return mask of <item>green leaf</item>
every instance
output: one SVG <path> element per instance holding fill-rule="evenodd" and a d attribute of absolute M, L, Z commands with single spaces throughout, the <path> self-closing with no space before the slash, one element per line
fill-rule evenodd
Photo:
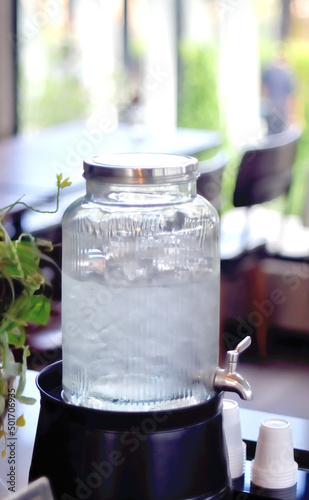
<path fill-rule="evenodd" d="M 0 416 L 2 416 L 5 410 L 5 399 L 1 394 L 0 396 Z"/>
<path fill-rule="evenodd" d="M 24 363 L 23 364 L 15 362 L 14 355 L 9 347 L 7 331 L 0 334 L 0 341 L 2 349 L 2 368 L 1 375 L 4 380 L 8 380 L 9 378 L 14 377 L 20 375 L 23 369 Z"/>
<path fill-rule="evenodd" d="M 18 427 L 22 427 L 25 426 L 25 422 L 26 424 L 23 413 L 22 415 L 17 418 L 16 420 L 16 424 Z"/>
<path fill-rule="evenodd" d="M 70 180 L 69 182 L 69 177 L 67 178 L 63 181 L 62 181 L 60 185 L 60 189 L 65 189 L 63 188 L 67 187 L 71 186 L 72 182 Z"/>
<path fill-rule="evenodd" d="M 65 179 L 62 182 L 62 173 L 58 174 L 57 175 L 57 188 L 60 190 L 66 188 L 64 187 L 69 187 L 72 183 L 73 182 L 69 181 L 69 177 Z"/>
<path fill-rule="evenodd" d="M 6 380 L 13 377 L 16 377 L 21 374 L 22 364 L 20 363 L 13 362 L 9 361 L 11 362 L 6 363 L 6 365 L 2 370 L 2 374 L 3 376 Z"/>
<path fill-rule="evenodd" d="M 21 319 L 27 322 L 32 322 L 42 326 L 46 325 L 50 317 L 51 306 L 50 299 L 45 296 L 41 294 L 39 295 L 34 295 L 29 298 L 27 311 L 22 315 Z"/>
<path fill-rule="evenodd" d="M 23 352 L 22 363 L 21 367 L 19 380 L 17 389 L 16 390 L 15 397 L 17 398 L 21 397 L 22 394 L 24 390 L 26 382 L 26 377 L 27 363 L 26 359 L 29 354 L 29 347 L 27 346 L 23 348 Z"/>
<path fill-rule="evenodd" d="M 7 392 L 7 384 L 1 377 L 0 380 L 0 393 L 2 396 L 6 396 Z M 1 435 L 0 437 L 1 439 Z"/>
<path fill-rule="evenodd" d="M 15 246 L 20 265 L 26 277 L 30 275 L 30 276 L 34 275 L 39 272 L 39 261 L 40 263 L 39 253 L 40 253 L 35 244 L 35 240 L 33 239 L 28 240 L 24 239 L 26 235 L 22 235 L 22 238 L 20 238 L 16 241 L 14 241 Z"/>
<path fill-rule="evenodd" d="M 57 187 L 60 188 L 62 179 L 62 173 L 58 174 L 57 175 Z"/>
<path fill-rule="evenodd" d="M 36 403 L 36 399 L 34 398 L 24 396 L 20 395 L 18 396 L 16 396 L 16 400 L 23 404 L 32 405 Z"/>
<path fill-rule="evenodd" d="M 26 334 L 25 329 L 21 326 L 19 324 L 19 326 L 11 331 L 8 332 L 8 341 L 9 345 L 12 345 L 17 348 L 24 346 L 26 339 Z"/>
<path fill-rule="evenodd" d="M 19 266 L 13 263 L 9 263 L 5 264 L 5 262 L 3 266 L 4 270 L 4 275 L 6 275 L 6 274 L 14 278 L 21 277 L 23 277 L 20 272 L 20 270 Z"/>

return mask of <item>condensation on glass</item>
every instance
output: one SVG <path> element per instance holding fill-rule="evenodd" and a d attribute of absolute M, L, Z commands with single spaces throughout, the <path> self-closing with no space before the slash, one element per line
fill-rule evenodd
<path fill-rule="evenodd" d="M 63 220 L 62 303 L 63 365 L 63 398 L 72 404 L 112 411 L 148 411 L 181 408 L 203 403 L 213 396 L 213 375 L 218 363 L 219 335 L 219 219 L 216 210 L 203 198 L 196 194 L 197 160 L 187 156 L 139 153 L 98 156 L 84 162 L 84 176 L 86 180 L 86 195 L 75 202 L 66 210 Z"/>

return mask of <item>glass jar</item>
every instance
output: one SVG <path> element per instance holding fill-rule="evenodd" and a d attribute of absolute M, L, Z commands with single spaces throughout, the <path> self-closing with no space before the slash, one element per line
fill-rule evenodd
<path fill-rule="evenodd" d="M 219 339 L 219 291 L 220 269 L 219 246 L 219 217 L 212 205 L 196 194 L 197 160 L 187 156 L 139 153 L 98 156 L 84 162 L 84 176 L 86 180 L 86 195 L 69 206 L 63 217 L 62 298 L 63 372 L 63 398 L 72 404 L 112 411 L 148 411 L 181 408 L 205 402 L 214 395 L 212 377 L 218 363 Z"/>

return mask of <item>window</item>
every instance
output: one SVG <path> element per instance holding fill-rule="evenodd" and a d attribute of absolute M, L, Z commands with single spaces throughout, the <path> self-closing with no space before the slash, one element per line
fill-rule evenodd
<path fill-rule="evenodd" d="M 175 125 L 177 110 L 177 56 L 175 33 L 175 7 L 177 2 L 137 0 L 18 0 L 18 15 L 19 29 L 18 38 L 19 60 L 19 115 L 21 131 L 31 130 L 56 124 L 69 120 L 86 119 L 92 124 L 103 117 L 113 125 L 119 118 L 139 123 L 143 122 L 157 129 Z M 164 121 L 158 110 L 159 101 L 165 112 Z"/>

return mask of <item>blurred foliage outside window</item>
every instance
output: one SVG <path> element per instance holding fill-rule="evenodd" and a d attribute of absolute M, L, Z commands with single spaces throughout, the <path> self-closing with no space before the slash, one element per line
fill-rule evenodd
<path fill-rule="evenodd" d="M 68 16 L 68 11 L 64 9 L 65 5 L 61 0 L 52 0 L 48 2 L 37 0 L 18 0 L 18 47 L 19 77 L 18 85 L 19 91 L 18 112 L 19 128 L 21 132 L 35 130 L 85 116 L 87 105 L 87 95 L 81 83 L 80 72 L 80 56 Z"/>
<path fill-rule="evenodd" d="M 74 61 L 77 57 L 74 44 L 68 38 L 60 43 L 58 47 L 47 47 L 45 52 L 47 64 L 45 77 L 43 81 L 35 82 L 30 82 L 28 79 L 27 85 L 21 85 L 20 100 L 19 111 L 20 109 L 20 120 L 19 124 L 22 131 L 45 128 L 51 126 L 76 119 L 84 118 L 88 107 L 88 96 L 81 84 L 79 79 L 72 69 L 72 62 L 74 67 Z M 20 82 L 26 83 L 27 77 L 21 68 L 20 75 Z"/>
<path fill-rule="evenodd" d="M 180 56 L 182 71 L 182 80 L 179 85 L 180 87 L 178 99 L 178 125 L 182 127 L 191 127 L 199 129 L 206 129 L 217 130 L 220 126 L 220 112 L 218 88 L 218 49 L 211 45 L 208 46 L 190 43 L 183 43 L 180 48 Z"/>

